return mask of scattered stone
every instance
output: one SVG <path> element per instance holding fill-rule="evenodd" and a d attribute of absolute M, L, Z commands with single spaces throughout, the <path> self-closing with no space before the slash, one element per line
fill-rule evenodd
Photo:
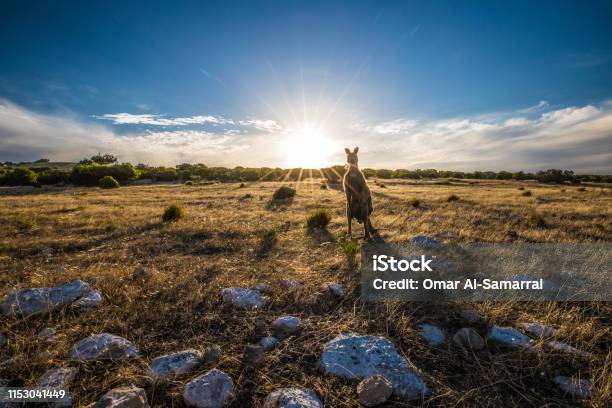
<path fill-rule="evenodd" d="M 560 341 L 550 341 L 545 343 L 551 348 L 556 351 L 579 356 L 579 357 L 588 358 L 592 357 L 591 353 L 580 350 L 564 342 Z"/>
<path fill-rule="evenodd" d="M 418 326 L 420 334 L 427 343 L 431 346 L 437 346 L 443 344 L 445 340 L 445 335 L 441 328 L 431 324 L 426 323 L 420 324 Z"/>
<path fill-rule="evenodd" d="M 148 280 L 156 274 L 158 273 L 157 269 L 151 266 L 139 265 L 134 270 L 132 274 L 132 279 L 137 280 Z"/>
<path fill-rule="evenodd" d="M 72 304 L 72 306 L 76 307 L 84 311 L 88 311 L 100 305 L 102 301 L 102 296 L 100 292 L 95 290 L 92 290 L 84 296 L 79 299 Z"/>
<path fill-rule="evenodd" d="M 319 365 L 325 374 L 332 375 L 351 380 L 359 380 L 377 375 L 385 377 L 393 386 L 394 394 L 401 398 L 409 400 L 422 399 L 431 392 L 423 381 L 421 377 L 410 368 L 407 362 L 396 350 L 392 342 L 385 338 L 379 336 L 359 335 L 351 333 L 343 333 L 324 345 L 324 348 Z"/>
<path fill-rule="evenodd" d="M 309 389 L 291 388 L 284 388 L 271 392 L 264 401 L 263 408 L 324 408 L 323 404 L 315 392 Z"/>
<path fill-rule="evenodd" d="M 131 385 L 127 386 L 116 388 L 109 391 L 100 398 L 95 405 L 94 408 L 147 408 L 149 407 L 144 389 Z"/>
<path fill-rule="evenodd" d="M 589 396 L 591 392 L 591 382 L 587 379 L 579 379 L 570 377 L 562 376 L 556 376 L 553 380 L 563 391 L 575 397 L 584 398 Z"/>
<path fill-rule="evenodd" d="M 294 289 L 301 290 L 305 288 L 305 286 L 301 283 L 297 281 L 293 280 L 288 280 L 286 279 L 281 281 L 281 285 L 284 287 L 288 289 Z"/>
<path fill-rule="evenodd" d="M 255 286 L 255 290 L 265 294 L 265 293 L 269 293 L 272 291 L 272 287 L 269 284 L 265 283 L 257 283 Z"/>
<path fill-rule="evenodd" d="M 528 333 L 536 337 L 543 338 L 550 338 L 556 336 L 558 332 L 556 328 L 538 323 L 520 323 L 519 325 Z"/>
<path fill-rule="evenodd" d="M 412 245 L 423 246 L 437 247 L 441 245 L 440 242 L 430 237 L 421 235 L 419 236 L 415 236 L 411 238 L 410 242 Z"/>
<path fill-rule="evenodd" d="M 297 317 L 291 316 L 284 316 L 275 320 L 272 324 L 272 328 L 274 332 L 276 337 L 281 338 L 281 339 L 289 336 L 295 333 L 299 330 L 301 319 Z"/>
<path fill-rule="evenodd" d="M 337 283 L 331 283 L 327 285 L 327 289 L 335 296 L 342 298 L 344 297 L 345 290 L 345 286 L 341 284 Z"/>
<path fill-rule="evenodd" d="M 265 300 L 261 296 L 260 292 L 251 289 L 234 287 L 232 288 L 224 288 L 221 292 L 224 302 L 231 303 L 234 307 L 247 310 L 252 309 L 257 309 L 263 307 L 265 304 Z"/>
<path fill-rule="evenodd" d="M 69 357 L 74 360 L 106 360 L 104 359 L 119 360 L 133 358 L 138 356 L 138 351 L 132 343 L 121 337 L 107 333 L 101 333 L 83 339 L 76 343 Z"/>
<path fill-rule="evenodd" d="M 392 394 L 393 390 L 392 384 L 384 377 L 377 375 L 365 379 L 360 382 L 357 387 L 358 399 L 361 404 L 367 407 L 374 407 L 384 403 L 389 399 Z"/>
<path fill-rule="evenodd" d="M 480 335 L 475 329 L 466 327 L 459 330 L 457 332 L 453 337 L 453 342 L 460 347 L 464 349 L 477 351 L 483 349 L 485 344 L 483 339 Z"/>
<path fill-rule="evenodd" d="M 279 339 L 273 336 L 267 336 L 269 337 L 265 337 L 260 340 L 259 344 L 263 347 L 264 351 L 269 351 L 273 349 L 278 345 Z"/>
<path fill-rule="evenodd" d="M 194 349 L 190 349 L 182 351 L 158 357 L 152 360 L 149 369 L 149 374 L 153 379 L 164 378 L 175 378 L 191 371 L 202 362 L 204 356 L 202 352 Z"/>
<path fill-rule="evenodd" d="M 184 389 L 183 396 L 185 402 L 189 407 L 204 408 L 221 408 L 233 397 L 234 385 L 232 379 L 225 373 L 217 369 L 213 369 L 205 374 L 198 377 L 186 384 Z"/>
<path fill-rule="evenodd" d="M 527 348 L 532 349 L 533 347 L 531 340 L 528 336 L 511 327 L 505 327 L 493 326 L 490 331 L 488 337 L 489 339 L 503 344 L 507 346 L 516 347 L 523 347 Z"/>
<path fill-rule="evenodd" d="M 265 320 L 260 318 L 257 318 L 255 322 L 254 329 L 255 335 L 259 337 L 260 336 L 264 336 L 267 330 L 267 325 Z"/>
<path fill-rule="evenodd" d="M 217 365 L 219 362 L 221 358 L 222 354 L 220 347 L 216 346 L 214 346 L 209 348 L 205 351 L 203 359 L 204 359 L 204 363 L 208 365 Z"/>
<path fill-rule="evenodd" d="M 37 334 L 38 339 L 39 338 L 45 340 L 49 340 L 57 333 L 56 329 L 51 327 L 48 327 L 43 329 Z"/>
<path fill-rule="evenodd" d="M 70 367 L 63 368 L 53 368 L 46 371 L 38 380 L 36 384 L 37 387 L 46 388 L 55 388 L 68 389 L 70 385 L 74 380 L 78 372 L 78 368 Z"/>
<path fill-rule="evenodd" d="M 264 349 L 261 345 L 247 344 L 244 349 L 243 356 L 243 363 L 246 367 L 253 368 L 258 367 L 262 362 L 264 358 Z"/>
<path fill-rule="evenodd" d="M 473 324 L 478 322 L 482 319 L 478 311 L 477 311 L 473 309 L 466 309 L 461 312 L 463 318 L 467 320 L 470 324 Z"/>
<path fill-rule="evenodd" d="M 7 340 L 5 336 L 4 335 L 0 333 L 0 347 L 1 347 L 7 344 Z"/>
<path fill-rule="evenodd" d="M 90 291 L 89 284 L 80 280 L 76 280 L 71 283 L 54 287 L 33 288 L 17 291 L 6 295 L 3 304 L 3 313 L 8 316 L 15 316 L 20 315 L 24 317 L 41 313 L 45 313 L 69 304 L 80 298 Z"/>
<path fill-rule="evenodd" d="M 41 362 L 45 362 L 49 360 L 50 359 L 52 355 L 50 351 L 48 350 L 47 350 L 40 352 L 37 356 L 37 357 Z"/>

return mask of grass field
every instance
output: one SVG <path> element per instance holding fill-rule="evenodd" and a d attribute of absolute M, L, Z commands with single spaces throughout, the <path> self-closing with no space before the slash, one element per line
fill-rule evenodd
<path fill-rule="evenodd" d="M 387 336 L 422 375 L 433 392 L 423 403 L 428 406 L 607 406 L 612 398 L 611 305 L 604 303 L 481 303 L 471 305 L 411 303 L 364 304 L 360 301 L 358 264 L 351 263 L 337 242 L 346 229 L 343 192 L 336 186 L 321 187 L 320 179 L 298 183 L 295 199 L 278 204 L 269 203 L 278 182 L 197 185 L 141 185 L 109 190 L 93 188 L 0 188 L 0 296 L 15 288 L 49 286 L 79 279 L 90 281 L 104 296 L 102 306 L 82 314 L 67 309 L 44 316 L 22 319 L 1 317 L 0 330 L 9 341 L 0 351 L 0 377 L 29 386 L 49 367 L 75 365 L 67 360 L 72 344 L 89 335 L 106 331 L 129 339 L 140 349 L 141 358 L 124 362 L 79 363 L 79 374 L 72 388 L 77 406 L 91 405 L 110 388 L 132 383 L 145 388 L 151 406 L 183 406 L 182 391 L 185 381 L 211 368 L 203 364 L 193 375 L 153 385 L 146 377 L 148 361 L 160 355 L 189 348 L 206 349 L 215 345 L 223 350 L 219 367 L 233 378 L 237 390 L 232 407 L 259 406 L 268 393 L 282 386 L 301 386 L 313 389 L 328 407 L 358 406 L 355 384 L 321 374 L 316 367 L 324 344 L 343 331 Z M 387 242 L 398 242 L 420 234 L 458 242 L 579 242 L 612 241 L 611 188 L 589 185 L 583 192 L 577 187 L 494 181 L 459 182 L 448 180 L 428 183 L 386 180 L 370 183 L 374 202 L 373 225 Z M 415 326 L 430 321 L 444 328 L 448 336 L 468 324 L 460 313 L 466 306 L 477 310 L 484 319 L 475 326 L 483 336 L 491 325 L 515 326 L 524 320 L 559 325 L 562 340 L 593 355 L 587 359 L 542 349 L 535 353 L 506 349 L 490 344 L 481 353 L 465 353 L 448 342 L 438 349 L 426 345 Z M 257 370 L 245 370 L 241 362 L 244 345 L 259 341 L 258 327 L 286 313 L 303 318 L 300 336 L 284 339 L 276 349 L 266 353 L 263 365 Z M 232 286 L 251 287 L 265 281 L 273 287 L 268 304 L 260 311 L 237 311 L 222 303 L 219 289 Z M 591 379 L 594 389 L 590 399 L 570 400 L 551 380 L 556 375 L 578 376 Z M 304 227 L 307 212 L 323 207 L 333 216 L 326 230 L 310 232 Z M 185 218 L 173 223 L 162 223 L 160 214 L 173 202 L 185 209 Z M 159 272 L 145 282 L 132 280 L 132 271 L 141 264 L 155 267 Z M 344 299 L 331 298 L 321 286 L 327 282 L 341 282 L 348 288 Z M 55 327 L 59 335 L 52 344 L 36 338 L 36 334 L 45 327 Z M 306 285 L 303 291 L 288 291 L 278 284 L 283 279 L 295 279 Z M 388 406 L 410 406 L 419 404 L 394 401 Z M 353 225 L 358 239 L 363 233 L 362 226 Z M 444 238 L 449 231 L 457 237 Z"/>

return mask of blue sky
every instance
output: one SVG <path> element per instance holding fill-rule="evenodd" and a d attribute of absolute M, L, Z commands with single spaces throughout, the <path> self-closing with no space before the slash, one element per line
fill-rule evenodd
<path fill-rule="evenodd" d="M 612 172 L 612 90 L 612 4 L 608 2 L 226 2 L 207 3 L 199 2 L 56 2 L 4 1 L 0 6 L 0 120 L 0 160 L 28 160 L 44 155 L 53 159 L 74 160 L 98 150 L 117 154 L 124 160 L 169 164 L 185 161 L 227 165 L 320 165 L 343 162 L 343 144 L 360 144 L 363 164 L 372 167 L 424 167 L 476 169 L 568 167 L 591 172 Z"/>

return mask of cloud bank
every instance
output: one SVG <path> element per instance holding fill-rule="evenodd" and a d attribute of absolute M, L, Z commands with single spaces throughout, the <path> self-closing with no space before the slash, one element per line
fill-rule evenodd
<path fill-rule="evenodd" d="M 590 105 L 551 110 L 547 102 L 542 101 L 534 107 L 510 112 L 495 113 L 477 116 L 425 121 L 403 118 L 375 123 L 352 124 L 329 135 L 337 145 L 360 146 L 360 162 L 363 167 L 384 168 L 430 168 L 464 170 L 536 170 L 550 168 L 567 168 L 582 173 L 612 174 L 612 102 L 606 102 L 598 106 Z M 154 165 L 172 165 L 183 162 L 201 162 L 209 165 L 242 166 L 284 166 L 283 140 L 287 137 L 289 127 L 271 120 L 257 119 L 232 119 L 207 115 L 171 118 L 160 115 L 110 114 L 102 115 L 94 122 L 71 117 L 42 114 L 30 111 L 7 101 L 0 101 L 0 160 L 23 161 L 46 157 L 56 161 L 74 161 L 98 152 L 117 154 L 122 161 L 142 162 Z M 343 163 L 344 157 L 341 147 L 330 165 Z M 133 123 L 147 127 L 145 131 L 129 132 Z M 104 123 L 109 121 L 116 127 L 127 126 L 127 132 L 119 132 Z M 206 130 L 203 125 L 214 125 Z"/>

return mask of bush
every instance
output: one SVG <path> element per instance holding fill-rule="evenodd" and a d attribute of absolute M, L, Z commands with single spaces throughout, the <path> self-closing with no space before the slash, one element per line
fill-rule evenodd
<path fill-rule="evenodd" d="M 285 186 L 280 186 L 273 194 L 272 199 L 275 200 L 282 200 L 292 198 L 295 196 L 296 192 L 293 188 Z"/>
<path fill-rule="evenodd" d="M 331 219 L 331 215 L 327 211 L 323 209 L 318 209 L 320 210 L 315 210 L 309 213 L 306 219 L 306 225 L 308 229 L 325 228 L 329 223 Z"/>
<path fill-rule="evenodd" d="M 185 213 L 183 209 L 180 205 L 176 204 L 172 204 L 166 208 L 162 216 L 162 221 L 165 222 L 174 222 L 179 220 L 180 219 L 184 218 L 185 214 Z"/>
<path fill-rule="evenodd" d="M 183 184 L 190 186 L 192 186 L 194 184 L 193 181 L 189 180 L 190 181 L 187 181 Z"/>
<path fill-rule="evenodd" d="M 42 172 L 38 174 L 37 179 L 39 184 L 44 185 L 48 185 L 62 183 L 68 183 L 70 176 L 70 172 L 65 170 L 55 169 L 50 169 Z"/>
<path fill-rule="evenodd" d="M 5 175 L 3 180 L 3 184 L 14 186 L 25 185 L 29 186 L 38 184 L 37 174 L 31 170 L 26 168 L 14 168 Z"/>
<path fill-rule="evenodd" d="M 409 203 L 412 207 L 417 208 L 420 206 L 420 200 L 416 199 L 417 198 L 413 198 L 409 200 Z"/>
<path fill-rule="evenodd" d="M 523 186 L 519 187 L 518 186 L 518 190 L 525 190 L 525 187 L 521 187 Z"/>
<path fill-rule="evenodd" d="M 128 163 L 109 165 L 94 164 L 78 164 L 73 167 L 70 178 L 73 183 L 79 185 L 96 185 L 100 179 L 106 176 L 111 176 L 116 180 L 122 184 L 125 184 L 131 180 L 138 178 L 141 173 L 134 166 Z"/>
<path fill-rule="evenodd" d="M 451 195 L 447 198 L 447 202 L 452 202 L 459 201 L 459 197 L 456 195 L 453 194 Z"/>
<path fill-rule="evenodd" d="M 239 188 L 245 188 L 246 187 L 245 183 L 240 183 Z"/>
<path fill-rule="evenodd" d="M 264 253 L 272 249 L 276 245 L 277 241 L 277 231 L 274 229 L 267 229 L 259 232 L 259 252 Z"/>
<path fill-rule="evenodd" d="M 532 195 L 531 191 L 527 190 L 523 192 L 522 195 L 522 196 L 527 197 L 533 196 Z"/>
<path fill-rule="evenodd" d="M 120 186 L 119 182 L 114 178 L 111 176 L 105 176 L 99 180 L 98 184 L 100 188 L 109 189 L 115 188 L 119 188 Z"/>

